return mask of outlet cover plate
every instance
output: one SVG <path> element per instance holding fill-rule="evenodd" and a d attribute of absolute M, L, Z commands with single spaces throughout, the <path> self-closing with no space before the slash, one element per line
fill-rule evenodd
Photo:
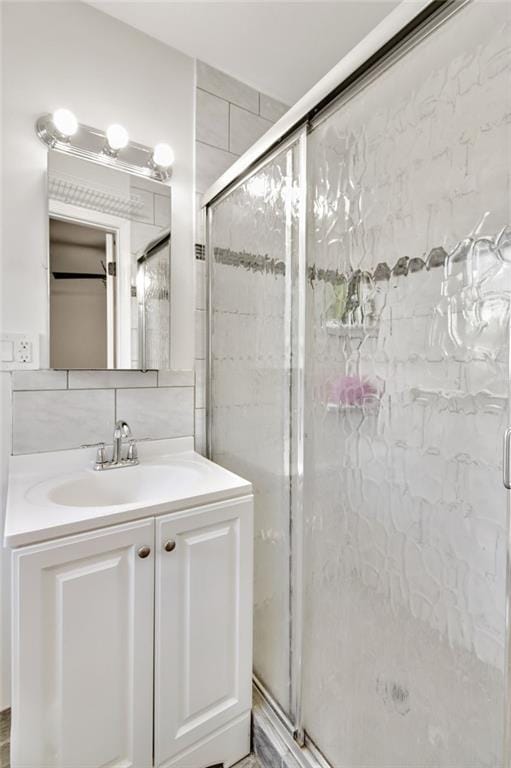
<path fill-rule="evenodd" d="M 32 333 L 27 334 L 23 333 L 2 333 L 0 336 L 0 369 L 5 370 L 30 370 L 39 369 L 39 335 Z"/>

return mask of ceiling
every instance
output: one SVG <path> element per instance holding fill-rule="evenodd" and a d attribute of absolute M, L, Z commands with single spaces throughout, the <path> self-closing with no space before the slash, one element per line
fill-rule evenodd
<path fill-rule="evenodd" d="M 198 58 L 290 106 L 308 90 L 399 3 L 395 0 L 359 0 L 283 2 L 264 0 L 257 2 L 173 2 L 89 0 L 90 5 L 193 57 Z"/>

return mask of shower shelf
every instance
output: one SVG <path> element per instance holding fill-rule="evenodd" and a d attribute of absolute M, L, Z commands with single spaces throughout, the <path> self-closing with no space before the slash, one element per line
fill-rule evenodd
<path fill-rule="evenodd" d="M 367 400 L 366 402 L 354 404 L 344 404 L 332 402 L 328 402 L 326 405 L 327 412 L 337 412 L 335 413 L 354 411 L 361 411 L 369 413 L 373 413 L 378 410 L 380 404 L 380 400 Z"/>
<path fill-rule="evenodd" d="M 508 397 L 485 390 L 481 390 L 477 392 L 468 392 L 460 390 L 431 389 L 416 387 L 412 387 L 401 394 L 404 402 L 413 403 L 424 406 L 438 405 L 443 410 L 460 413 L 473 414 L 480 412 L 500 412 L 507 409 Z"/>
<path fill-rule="evenodd" d="M 344 324 L 336 320 L 328 320 L 325 325 L 328 335 L 352 338 L 361 339 L 368 337 L 373 338 L 378 338 L 378 327 L 376 326 L 369 327 L 359 324 Z"/>

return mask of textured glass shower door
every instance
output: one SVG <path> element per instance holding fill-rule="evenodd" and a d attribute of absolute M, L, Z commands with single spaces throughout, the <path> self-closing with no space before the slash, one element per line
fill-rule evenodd
<path fill-rule="evenodd" d="M 294 360 L 296 267 L 298 250 L 299 180 L 299 150 L 297 143 L 292 143 L 209 209 L 210 329 L 210 389 L 209 438 L 211 459 L 252 481 L 255 499 L 254 669 L 257 677 L 287 715 L 290 711 L 291 655 L 291 588 L 290 581 L 292 550 L 291 501 L 293 474 L 292 418 L 293 402 L 292 381 Z"/>
<path fill-rule="evenodd" d="M 156 249 L 139 261 L 137 265 L 138 334 L 138 355 L 137 364 L 144 369 L 170 368 L 170 239 L 167 239 Z"/>
<path fill-rule="evenodd" d="M 309 211 L 306 382 L 303 712 L 305 731 L 335 768 L 493 768 L 502 764 L 504 729 L 506 566 L 508 537 L 507 500 L 501 477 L 502 436 L 509 422 L 509 306 L 511 291 L 511 232 L 509 225 L 510 111 L 509 4 L 476 2 L 466 5 L 383 70 L 352 91 L 310 132 L 308 148 Z"/>

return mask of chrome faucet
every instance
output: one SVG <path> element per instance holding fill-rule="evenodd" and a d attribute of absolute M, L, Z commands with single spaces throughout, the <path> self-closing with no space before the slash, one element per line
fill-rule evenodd
<path fill-rule="evenodd" d="M 131 438 L 131 430 L 127 422 L 122 420 L 118 420 L 115 425 L 113 436 L 112 464 L 118 465 L 122 459 L 122 444 L 123 438 Z"/>
<path fill-rule="evenodd" d="M 96 444 L 97 448 L 96 459 L 94 469 L 99 471 L 137 465 L 139 463 L 136 444 L 132 436 L 131 430 L 128 423 L 123 420 L 118 420 L 115 425 L 113 435 L 113 442 L 111 459 L 107 461 L 105 451 L 105 446 L 104 442 Z M 123 452 L 122 448 L 124 438 L 129 440 L 126 456 L 123 459 Z"/>

